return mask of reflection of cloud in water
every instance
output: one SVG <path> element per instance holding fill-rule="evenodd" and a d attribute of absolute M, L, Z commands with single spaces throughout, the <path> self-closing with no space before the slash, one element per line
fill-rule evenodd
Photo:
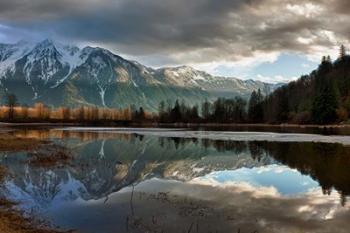
<path fill-rule="evenodd" d="M 347 232 L 350 209 L 349 205 L 342 207 L 339 202 L 339 197 L 335 192 L 329 196 L 324 196 L 319 188 L 297 196 L 283 196 L 270 187 L 257 187 L 244 183 L 237 183 L 217 185 L 201 184 L 193 182 L 183 182 L 152 179 L 143 182 L 136 186 L 133 198 L 132 206 L 134 214 L 130 210 L 130 197 L 131 187 L 125 188 L 121 191 L 110 195 L 108 200 L 104 199 L 75 203 L 68 206 L 63 205 L 50 214 L 61 225 L 72 228 L 86 229 L 90 232 L 115 232 L 116 228 L 120 232 L 126 232 L 125 225 L 125 219 L 136 219 L 143 230 L 148 229 L 161 229 L 165 232 L 187 232 L 191 223 L 198 223 L 200 232 L 237 232 L 238 228 L 242 232 L 267 232 L 271 233 L 290 232 L 313 232 L 317 233 L 330 232 Z"/>
<path fill-rule="evenodd" d="M 264 187 L 274 189 L 278 192 L 282 194 L 294 194 L 307 192 L 309 190 L 318 187 L 318 183 L 308 176 L 303 175 L 296 170 L 288 168 L 287 166 L 283 166 L 274 164 L 266 166 L 250 168 L 242 168 L 234 170 L 216 171 L 209 174 L 192 180 L 193 183 L 210 184 L 217 186 L 223 185 L 227 186 L 231 184 L 243 183 L 247 183 L 255 187 Z"/>
<path fill-rule="evenodd" d="M 71 150 L 75 158 L 63 168 L 42 168 L 34 167 L 26 162 L 31 154 L 21 153 L 0 156 L 9 173 L 5 186 L 14 200 L 25 201 L 24 205 L 31 210 L 37 208 L 48 220 L 53 219 L 53 223 L 83 232 L 127 232 L 125 225 L 137 223 L 137 230 L 130 227 L 129 232 L 183 232 L 189 232 L 190 225 L 194 227 L 192 232 L 196 232 L 196 223 L 199 228 L 198 232 L 245 232 L 346 232 L 349 227 L 349 204 L 342 207 L 339 194 L 333 190 L 338 189 L 344 198 L 349 192 L 349 159 L 350 151 L 341 144 L 253 142 L 259 136 L 254 133 L 241 133 L 241 137 L 231 132 L 218 133 L 215 137 L 229 138 L 233 135 L 241 139 L 251 137 L 248 141 L 223 141 L 183 139 L 175 138 L 142 137 L 131 134 L 93 132 L 60 131 L 54 130 L 49 132 L 37 131 L 24 133 L 29 137 L 45 138 L 49 136 L 53 138 L 65 138 L 69 140 L 57 140 Z M 131 210 L 131 188 L 127 186 L 132 184 L 136 186 Z M 267 133 L 262 135 L 261 139 L 276 135 Z M 284 140 L 285 134 L 280 134 L 279 139 Z M 170 181 L 164 179 L 177 179 L 182 181 Z M 319 188 L 316 181 L 320 182 L 323 189 Z M 148 130 L 153 134 L 158 130 Z M 177 134 L 187 134 L 178 130 Z"/>

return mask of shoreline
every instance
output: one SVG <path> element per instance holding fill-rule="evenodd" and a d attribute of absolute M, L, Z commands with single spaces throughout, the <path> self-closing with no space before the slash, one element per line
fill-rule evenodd
<path fill-rule="evenodd" d="M 113 128 L 114 127 L 155 127 L 172 127 L 176 128 L 180 127 L 184 128 L 199 127 L 244 127 L 251 128 L 255 127 L 262 128 L 266 127 L 277 128 L 330 128 L 350 128 L 350 124 L 330 124 L 326 125 L 308 124 L 275 124 L 259 123 L 255 124 L 247 123 L 119 123 L 119 122 L 111 124 L 99 123 L 73 123 L 69 122 L 65 123 L 47 122 L 0 122 L 0 127 L 9 127 L 32 126 L 69 126 L 92 127 L 100 127 L 104 126 Z"/>
<path fill-rule="evenodd" d="M 32 217 L 26 217 L 19 211 L 15 209 L 16 204 L 9 201 L 5 199 L 0 199 L 0 232 L 9 233 L 64 233 L 64 231 L 55 230 L 50 227 L 38 222 Z"/>
<path fill-rule="evenodd" d="M 34 216 L 26 217 L 23 214 L 23 213 L 15 208 L 17 204 L 7 199 L 2 195 L 0 195 L 0 232 L 9 233 L 65 233 L 62 231 L 56 230 L 43 223 L 37 222 Z M 2 181 L 6 175 L 6 169 L 0 166 L 0 187 Z"/>

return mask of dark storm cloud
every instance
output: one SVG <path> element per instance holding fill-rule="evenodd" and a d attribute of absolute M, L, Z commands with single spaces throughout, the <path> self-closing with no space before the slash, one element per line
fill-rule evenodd
<path fill-rule="evenodd" d="M 17 29 L 45 35 L 50 34 L 68 40 L 105 44 L 123 53 L 138 56 L 149 54 L 153 54 L 160 57 L 168 55 L 172 60 L 183 60 L 187 62 L 199 62 L 227 60 L 234 60 L 244 56 L 252 56 L 256 51 L 271 52 L 289 51 L 304 52 L 312 52 L 313 46 L 331 47 L 337 42 L 331 39 L 332 32 L 338 41 L 348 40 L 350 20 L 346 13 L 350 11 L 350 4 L 348 0 L 311 0 L 307 1 L 295 0 L 223 0 L 217 1 L 207 0 L 77 0 L 3 0 L 0 3 L 0 23 Z M 337 19 L 337 15 L 342 15 L 342 19 Z"/>

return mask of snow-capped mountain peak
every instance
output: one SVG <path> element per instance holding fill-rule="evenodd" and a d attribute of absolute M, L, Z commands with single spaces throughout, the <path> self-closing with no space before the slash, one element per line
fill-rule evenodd
<path fill-rule="evenodd" d="M 22 41 L 20 41 L 15 44 L 0 44 L 0 79 L 4 76 L 5 76 L 7 72 L 13 72 L 15 68 L 15 62 L 21 58 L 26 54 L 34 47 L 33 43 Z"/>
<path fill-rule="evenodd" d="M 38 101 L 59 106 L 66 105 L 74 106 L 83 104 L 88 105 L 96 105 L 110 107 L 124 107 L 133 104 L 155 110 L 161 100 L 185 99 L 190 103 L 200 103 L 204 98 L 213 99 L 220 97 L 227 97 L 238 96 L 248 97 L 253 90 L 261 89 L 265 95 L 274 89 L 273 85 L 255 81 L 245 81 L 234 78 L 217 77 L 188 66 L 171 67 L 156 69 L 151 68 L 134 61 L 129 61 L 117 55 L 106 49 L 97 47 L 88 47 L 80 48 L 76 46 L 62 43 L 50 39 L 46 39 L 36 43 L 23 41 L 13 44 L 0 44 L 0 93 L 12 92 L 18 95 L 20 103 L 32 104 Z"/>

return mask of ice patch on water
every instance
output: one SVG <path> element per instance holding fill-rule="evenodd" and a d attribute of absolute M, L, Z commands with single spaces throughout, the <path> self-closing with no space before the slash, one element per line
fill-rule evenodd
<path fill-rule="evenodd" d="M 122 134 L 134 133 L 134 134 L 163 137 L 192 138 L 204 139 L 219 140 L 246 141 L 257 141 L 280 142 L 308 142 L 331 143 L 338 143 L 346 145 L 350 145 L 350 136 L 330 136 L 314 134 L 288 133 L 259 132 L 249 132 L 227 131 L 196 131 L 180 129 L 172 129 L 150 128 L 104 128 L 74 127 L 60 128 L 59 130 L 75 131 L 92 132 L 100 132 Z"/>

